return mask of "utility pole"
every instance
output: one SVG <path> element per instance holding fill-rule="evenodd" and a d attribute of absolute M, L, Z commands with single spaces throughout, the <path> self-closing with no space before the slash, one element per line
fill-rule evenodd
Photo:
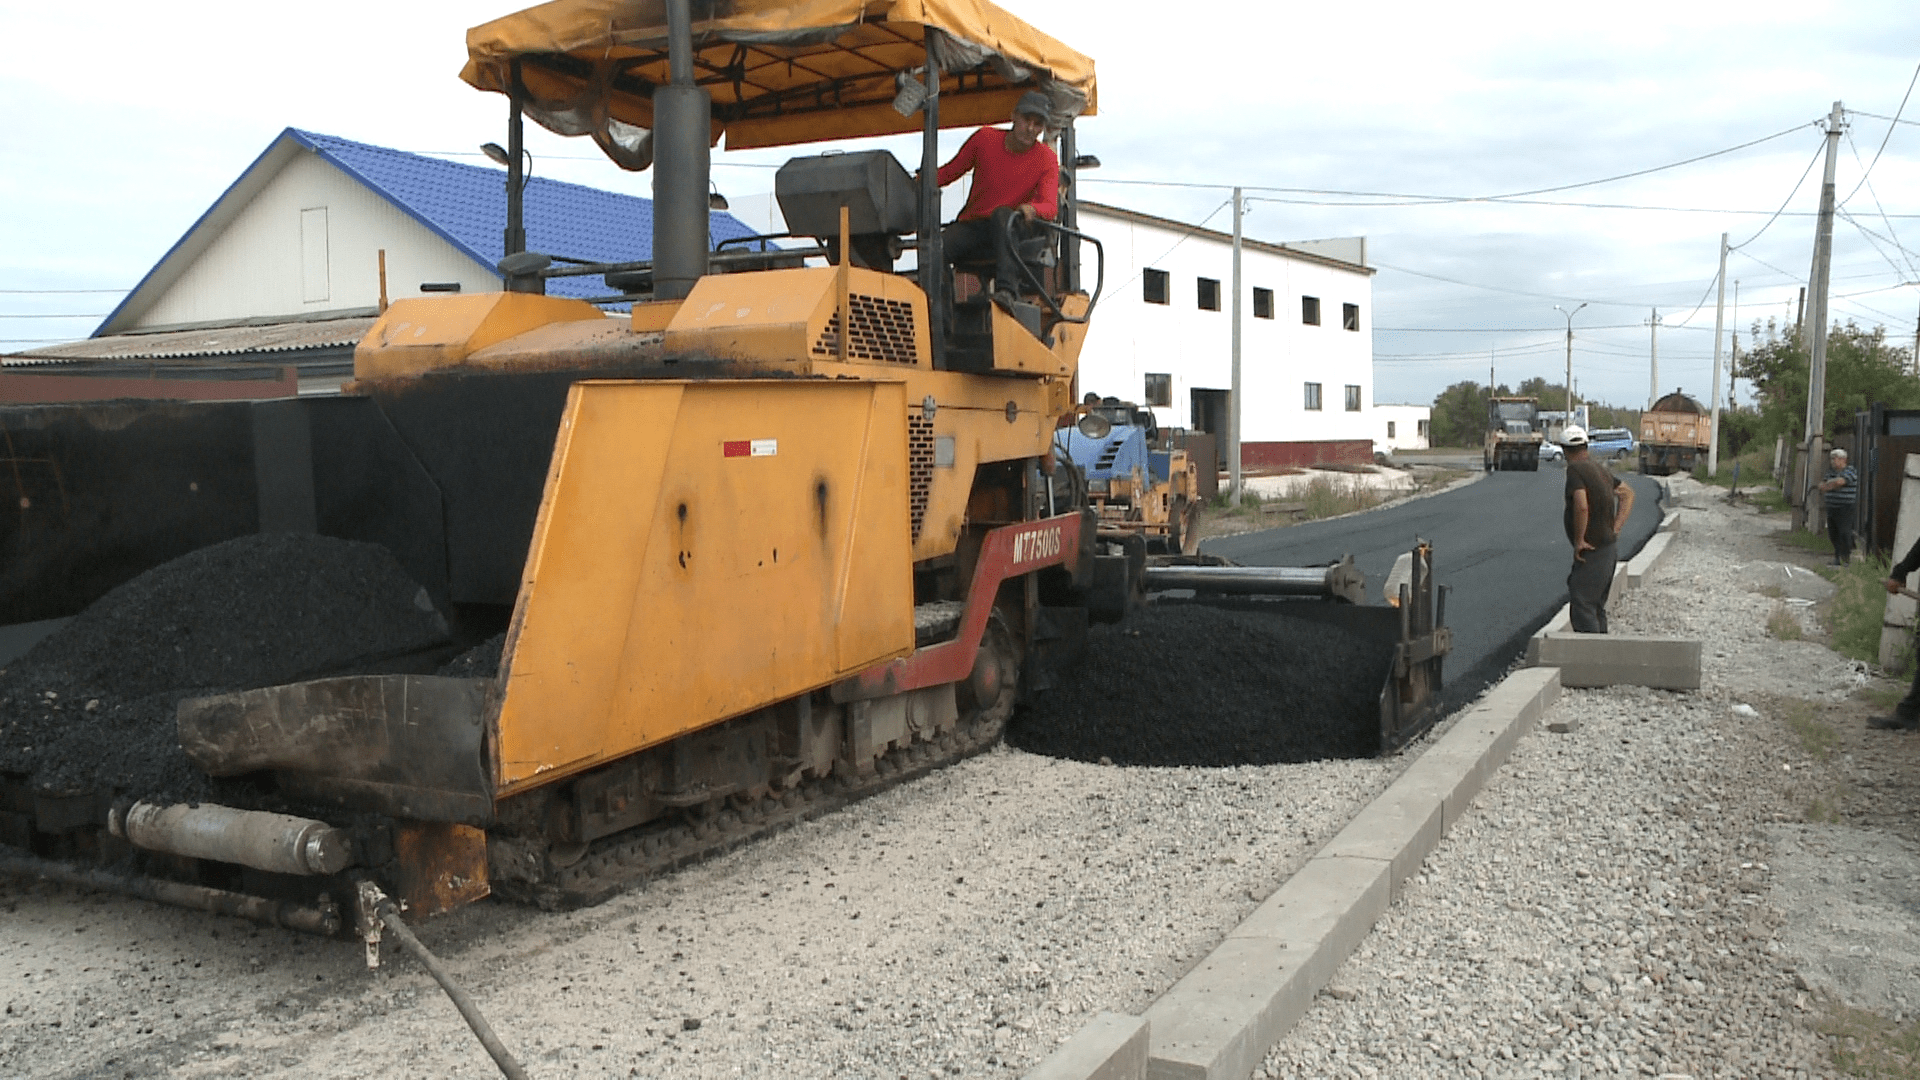
<path fill-rule="evenodd" d="M 1242 394 L 1242 324 L 1242 224 L 1243 210 L 1242 189 L 1236 186 L 1233 190 L 1233 224 L 1231 274 L 1232 299 L 1231 310 L 1231 401 L 1228 428 L 1228 451 L 1233 502 L 1236 507 L 1242 505 L 1243 495 L 1241 446 Z"/>
<path fill-rule="evenodd" d="M 1571 320 L 1574 314 L 1589 304 L 1583 302 L 1570 311 L 1556 304 L 1554 309 L 1562 311 L 1567 321 L 1566 340 L 1566 413 L 1565 424 L 1573 424 L 1573 382 L 1571 372 L 1571 350 L 1573 338 L 1571 327 Z"/>
<path fill-rule="evenodd" d="M 1738 332 L 1740 323 L 1739 280 L 1734 280 L 1734 317 L 1731 335 L 1728 371 L 1728 393 L 1727 406 L 1730 410 L 1738 408 L 1735 395 L 1738 361 Z"/>
<path fill-rule="evenodd" d="M 1717 275 L 1718 296 L 1716 306 L 1716 314 L 1710 431 L 1710 444 L 1708 450 L 1708 471 L 1710 477 L 1717 475 L 1718 457 L 1718 436 L 1721 405 L 1720 388 L 1726 286 L 1725 272 L 1728 249 L 1728 234 L 1723 232 L 1719 254 L 1719 267 Z"/>
<path fill-rule="evenodd" d="M 1823 447 L 1828 308 L 1832 236 L 1836 197 L 1835 182 L 1838 143 L 1843 130 L 1844 110 L 1841 102 L 1835 101 L 1826 128 L 1826 154 L 1820 205 L 1809 285 L 1812 303 L 1808 313 L 1810 324 L 1810 371 L 1806 425 L 1806 456 L 1799 501 L 1801 523 L 1810 528 L 1820 525 L 1818 507 L 1810 505 L 1809 493 L 1813 485 Z"/>
<path fill-rule="evenodd" d="M 1659 395 L 1659 385 L 1657 351 L 1657 333 L 1661 320 L 1656 307 L 1651 312 L 1649 323 L 1651 336 L 1650 345 L 1650 383 L 1647 409 L 1651 410 Z"/>
<path fill-rule="evenodd" d="M 1913 375 L 1920 376 L 1920 315 L 1917 314 L 1913 353 L 1909 359 Z"/>

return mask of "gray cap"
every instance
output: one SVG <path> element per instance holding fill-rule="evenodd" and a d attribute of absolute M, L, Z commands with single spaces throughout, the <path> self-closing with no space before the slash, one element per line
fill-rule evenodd
<path fill-rule="evenodd" d="M 1022 95 L 1014 110 L 1015 115 L 1024 113 L 1038 115 L 1044 120 L 1051 120 L 1052 102 L 1048 95 L 1038 90 L 1031 90 Z"/>

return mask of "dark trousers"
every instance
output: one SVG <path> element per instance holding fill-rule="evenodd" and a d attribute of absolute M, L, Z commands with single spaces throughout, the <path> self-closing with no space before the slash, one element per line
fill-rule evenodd
<path fill-rule="evenodd" d="M 1913 720 L 1920 717 L 1920 656 L 1917 656 L 1914 677 L 1908 693 L 1895 707 L 1894 714 L 1904 720 Z"/>
<path fill-rule="evenodd" d="M 1008 238 L 1008 222 L 1011 218 L 1014 238 L 1022 241 L 1032 235 L 1032 228 L 1018 211 L 1010 206 L 993 210 L 991 218 L 957 221 L 942 230 L 943 255 L 950 264 L 979 263 L 991 257 L 996 263 L 995 287 L 1017 295 L 1031 290 L 1032 286 L 1021 269 Z"/>
<path fill-rule="evenodd" d="M 1586 552 L 1581 560 L 1575 562 L 1568 578 L 1570 627 L 1573 631 L 1583 633 L 1606 633 L 1608 629 L 1605 607 L 1608 600 L 1617 562 L 1617 544 L 1608 544 Z"/>
<path fill-rule="evenodd" d="M 1852 551 L 1856 506 L 1852 504 L 1826 506 L 1827 529 L 1836 561 L 1844 563 L 1849 561 Z"/>

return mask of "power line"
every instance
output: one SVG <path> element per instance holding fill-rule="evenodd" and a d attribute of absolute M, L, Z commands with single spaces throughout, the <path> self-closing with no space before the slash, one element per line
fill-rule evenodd
<path fill-rule="evenodd" d="M 41 295 L 64 294 L 123 294 L 131 291 L 127 289 L 0 289 L 0 294 L 7 295 Z"/>
<path fill-rule="evenodd" d="M 1592 304 L 1639 308 L 1645 305 L 1637 302 L 1608 301 L 1539 293 L 1465 281 L 1391 265 L 1376 260 L 1374 265 L 1379 268 L 1461 286 L 1536 298 L 1566 302 L 1571 301 L 1581 301 Z"/>
<path fill-rule="evenodd" d="M 1785 211 L 1804 183 L 1814 164 L 1824 151 L 1824 140 L 1822 145 L 1816 148 L 1803 173 L 1787 197 L 1755 234 L 1740 244 L 1731 246 L 1729 250 L 1737 250 L 1758 239 Z"/>
<path fill-rule="evenodd" d="M 1558 328 L 1548 327 L 1481 328 L 1419 327 L 1377 327 L 1373 328 L 1377 332 L 1412 333 L 1533 333 L 1556 332 Z M 1629 329 L 1640 330 L 1646 328 L 1644 323 L 1599 325 L 1580 327 L 1584 331 Z M 1706 331 L 1706 327 L 1679 326 L 1679 329 Z"/>
<path fill-rule="evenodd" d="M 93 319 L 106 317 L 106 313 L 90 314 L 62 314 L 40 313 L 10 314 L 0 313 L 0 319 Z"/>
<path fill-rule="evenodd" d="M 1517 201 L 1532 196 L 1601 185 L 1672 169 L 1752 147 L 1796 132 L 1818 122 L 1810 121 L 1751 141 L 1670 163 L 1602 178 L 1561 185 L 1486 196 L 1460 196 L 1255 185 L 1238 185 L 1247 191 L 1270 192 L 1295 195 L 1328 195 L 1349 198 L 1412 200 L 1421 205 L 1461 203 Z M 1225 190 L 1235 185 L 1086 178 L 1088 182 Z"/>
<path fill-rule="evenodd" d="M 1114 288 L 1116 293 L 1126 288 L 1141 277 L 1146 270 L 1152 268 L 1193 237 L 1223 209 L 1233 202 L 1230 197 L 1218 206 L 1196 225 L 1189 227 L 1176 242 L 1159 256 L 1147 263 L 1142 264 L 1141 269 Z"/>
<path fill-rule="evenodd" d="M 1865 183 L 1885 148 L 1894 129 L 1897 125 L 1914 88 L 1915 83 L 1920 81 L 1920 65 L 1916 65 L 1915 73 L 1910 79 L 1909 85 L 1880 145 L 1872 161 L 1867 166 L 1855 188 L 1839 205 L 1845 206 Z"/>

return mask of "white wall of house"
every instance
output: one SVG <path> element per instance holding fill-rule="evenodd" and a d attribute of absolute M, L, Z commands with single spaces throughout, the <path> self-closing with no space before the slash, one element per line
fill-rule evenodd
<path fill-rule="evenodd" d="M 1377 432 L 1375 436 L 1376 448 L 1387 451 L 1429 449 L 1431 405 L 1377 404 L 1372 408 Z"/>
<path fill-rule="evenodd" d="M 1146 403 L 1146 378 L 1151 373 L 1171 376 L 1167 404 L 1153 406 L 1160 424 L 1192 428 L 1191 390 L 1231 388 L 1231 246 L 1228 236 L 1083 205 L 1081 229 L 1100 238 L 1106 251 L 1106 286 L 1080 358 L 1080 389 Z M 1243 443 L 1374 440 L 1381 425 L 1373 416 L 1371 275 L 1364 267 L 1266 244 L 1244 243 L 1242 321 Z M 1148 303 L 1144 290 L 1149 269 L 1167 274 L 1167 304 Z M 1219 311 L 1200 307 L 1199 280 L 1219 282 Z M 1255 316 L 1255 289 L 1271 290 L 1271 318 Z M 1319 299 L 1319 325 L 1303 322 L 1303 296 Z M 1094 254 L 1090 246 L 1083 254 L 1085 279 L 1091 284 Z M 1353 330 L 1343 323 L 1343 305 L 1357 307 Z M 1309 408 L 1308 383 L 1319 386 L 1319 408 Z M 1356 388 L 1357 409 L 1349 410 L 1349 388 Z"/>
<path fill-rule="evenodd" d="M 419 295 L 422 282 L 459 282 L 464 292 L 498 291 L 499 278 L 401 210 L 316 155 L 305 151 L 295 154 L 132 325 L 144 328 L 234 319 L 285 316 L 376 307 L 379 295 L 378 251 L 385 249 L 389 300 Z"/>

